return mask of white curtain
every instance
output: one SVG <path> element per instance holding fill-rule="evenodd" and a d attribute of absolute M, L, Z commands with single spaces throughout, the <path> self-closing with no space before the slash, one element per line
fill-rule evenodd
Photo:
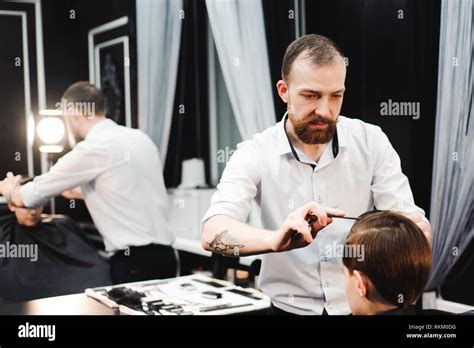
<path fill-rule="evenodd" d="M 440 36 L 438 90 L 433 177 L 430 218 L 433 232 L 433 265 L 428 288 L 433 289 L 440 286 L 474 234 L 473 217 L 474 143 L 474 108 L 473 101 L 474 67 L 473 58 L 474 36 L 473 16 L 474 6 L 473 0 L 442 0 Z"/>
<path fill-rule="evenodd" d="M 260 0 L 206 0 L 208 16 L 227 90 L 232 107 L 242 139 L 249 139 L 255 134 L 275 124 L 275 114 L 271 90 L 272 86 L 271 82 L 266 40 L 262 5 Z"/>
<path fill-rule="evenodd" d="M 182 0 L 137 0 L 136 5 L 138 72 L 138 112 L 139 128 L 149 135 L 159 149 L 161 158 L 164 164 L 166 157 L 174 103 L 179 57 L 182 21 Z"/>

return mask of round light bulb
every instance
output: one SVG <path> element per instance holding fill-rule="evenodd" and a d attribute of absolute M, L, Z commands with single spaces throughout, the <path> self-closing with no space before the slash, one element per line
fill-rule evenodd
<path fill-rule="evenodd" d="M 55 144 L 62 140 L 64 136 L 65 132 L 65 127 L 63 122 L 59 118 L 53 117 L 45 117 L 40 120 L 37 126 L 37 133 L 39 137 L 44 143 L 49 144 Z"/>

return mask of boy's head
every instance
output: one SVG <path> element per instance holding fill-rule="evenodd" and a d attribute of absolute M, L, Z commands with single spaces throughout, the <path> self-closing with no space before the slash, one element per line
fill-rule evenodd
<path fill-rule="evenodd" d="M 37 225 L 41 219 L 41 215 L 43 211 L 43 205 L 36 208 L 17 207 L 13 205 L 10 201 L 8 204 L 9 209 L 15 214 L 18 224 L 29 227 L 33 227 Z"/>
<path fill-rule="evenodd" d="M 396 213 L 388 211 L 373 211 L 361 215 L 358 220 L 353 226 L 346 240 L 346 246 L 353 246 L 360 245 L 363 251 L 363 258 L 343 256 L 346 295 L 353 314 L 373 314 L 398 307 L 406 307 L 414 303 L 422 294 L 428 279 L 431 263 L 431 251 L 428 241 L 417 225 L 408 218 Z"/>

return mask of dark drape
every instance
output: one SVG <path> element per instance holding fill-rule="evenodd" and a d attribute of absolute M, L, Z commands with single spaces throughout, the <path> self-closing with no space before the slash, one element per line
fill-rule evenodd
<path fill-rule="evenodd" d="M 47 223 L 40 222 L 36 227 L 28 227 L 18 224 L 15 216 L 8 216 L 0 219 L 0 243 L 5 247 L 0 262 L 0 302 L 19 302 L 34 299 L 83 292 L 85 288 L 107 285 L 111 283 L 109 265 L 88 242 L 85 238 L 83 233 L 73 221 L 67 218 L 53 220 Z M 6 252 L 20 246 L 37 247 L 37 254 L 31 249 L 26 257 L 13 257 Z"/>

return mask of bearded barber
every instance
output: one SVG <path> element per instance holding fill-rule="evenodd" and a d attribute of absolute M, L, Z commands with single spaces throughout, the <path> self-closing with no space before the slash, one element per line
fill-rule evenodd
<path fill-rule="evenodd" d="M 64 94 L 62 100 L 67 105 L 65 118 L 67 127 L 78 143 L 71 151 L 57 161 L 50 171 L 37 177 L 31 182 L 19 187 L 19 177 L 9 173 L 6 179 L 0 182 L 0 190 L 4 196 L 16 206 L 32 208 L 43 205 L 47 199 L 79 186 L 88 209 L 96 227 L 102 236 L 106 249 L 110 256 L 112 283 L 124 283 L 143 280 L 175 277 L 177 262 L 171 245 L 173 237 L 167 227 L 167 213 L 168 199 L 162 175 L 162 167 L 157 148 L 149 137 L 141 131 L 121 126 L 106 117 L 106 99 L 102 91 L 87 82 L 78 82 L 69 87 Z M 94 105 L 90 109 L 96 112 L 92 115 L 84 114 L 84 108 L 68 106 Z"/>
<path fill-rule="evenodd" d="M 259 286 L 272 300 L 272 313 L 315 314 L 350 314 L 344 291 L 344 278 L 340 256 L 337 252 L 337 246 L 342 245 L 352 224 L 350 220 L 337 218 L 346 215 L 355 217 L 373 208 L 403 212 L 417 223 L 430 240 L 431 229 L 423 210 L 415 205 L 407 177 L 402 173 L 399 157 L 386 136 L 379 127 L 339 115 L 345 89 L 346 67 L 341 50 L 328 38 L 318 35 L 308 35 L 295 40 L 287 49 L 282 64 L 282 79 L 277 84 L 278 94 L 288 106 L 288 111 L 280 122 L 240 144 L 227 164 L 208 211 L 202 221 L 202 248 L 229 256 L 263 254 Z M 254 198 L 260 207 L 263 229 L 245 224 Z M 307 218 L 309 214 L 317 216 L 317 221 L 309 225 Z"/>

